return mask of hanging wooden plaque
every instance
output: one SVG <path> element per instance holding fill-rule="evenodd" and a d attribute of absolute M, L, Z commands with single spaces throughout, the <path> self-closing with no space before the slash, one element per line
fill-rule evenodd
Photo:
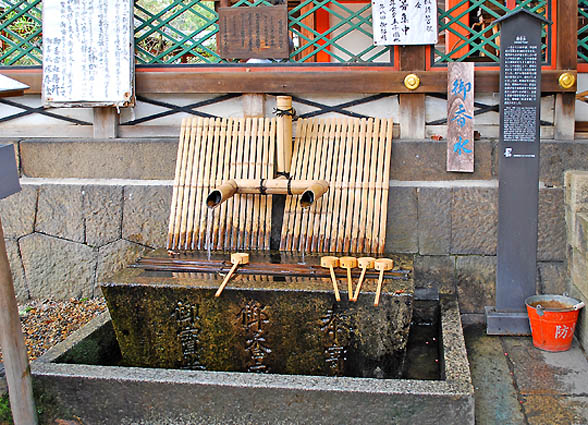
<path fill-rule="evenodd" d="M 287 4 L 273 6 L 268 6 L 224 8 L 219 8 L 219 34 L 218 38 L 219 52 L 222 58 L 227 59 L 281 59 L 289 57 L 288 18 Z"/>
<path fill-rule="evenodd" d="M 447 171 L 466 172 L 474 172 L 474 128 L 473 124 L 474 118 L 474 64 L 465 62 L 448 63 L 447 114 Z"/>

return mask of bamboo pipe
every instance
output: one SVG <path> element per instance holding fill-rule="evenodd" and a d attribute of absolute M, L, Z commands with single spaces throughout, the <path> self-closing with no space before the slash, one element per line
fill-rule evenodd
<path fill-rule="evenodd" d="M 357 284 L 355 293 L 353 297 L 352 301 L 357 302 L 358 298 L 365 275 L 368 268 L 374 268 L 374 263 L 376 259 L 373 257 L 361 257 L 357 260 L 359 266 L 362 270 Z"/>
<path fill-rule="evenodd" d="M 374 306 L 378 307 L 381 294 L 382 283 L 383 281 L 384 272 L 392 269 L 394 264 L 393 260 L 386 258 L 382 258 L 375 260 L 374 265 L 376 270 L 380 271 L 377 288 L 374 302 Z"/>
<path fill-rule="evenodd" d="M 276 109 L 278 114 L 277 125 L 277 173 L 281 174 L 285 173 L 289 174 L 291 170 L 292 156 L 292 115 L 288 113 L 292 110 L 292 98 L 289 96 L 277 96 L 276 103 Z"/>
<path fill-rule="evenodd" d="M 337 302 L 341 301 L 340 294 L 338 288 L 337 281 L 334 272 L 334 267 L 339 267 L 339 260 L 337 257 L 329 256 L 322 256 L 321 259 L 321 266 L 325 268 L 329 268 L 334 292 L 335 298 Z"/>
<path fill-rule="evenodd" d="M 286 194 L 301 195 L 300 203 L 303 208 L 308 207 L 325 193 L 329 190 L 329 183 L 324 180 L 292 180 L 281 178 L 276 179 L 235 179 L 224 182 L 210 193 L 206 199 L 206 203 L 209 208 L 215 208 L 223 202 L 231 197 L 236 193 L 245 194 Z"/>
<path fill-rule="evenodd" d="M 353 301 L 353 291 L 351 273 L 351 269 L 357 267 L 358 262 L 356 257 L 340 257 L 340 267 L 345 268 L 347 271 L 348 293 L 348 297 L 349 301 Z"/>
<path fill-rule="evenodd" d="M 214 296 L 219 298 L 222 293 L 228 282 L 236 270 L 239 265 L 245 264 L 249 264 L 249 254 L 245 253 L 232 253 L 231 256 L 231 262 L 233 265 L 229 272 L 225 277 Z"/>

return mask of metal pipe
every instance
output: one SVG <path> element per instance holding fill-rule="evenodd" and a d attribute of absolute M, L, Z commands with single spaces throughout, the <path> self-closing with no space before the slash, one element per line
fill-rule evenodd
<path fill-rule="evenodd" d="M 278 194 L 301 195 L 300 203 L 303 208 L 307 208 L 325 193 L 329 190 L 329 183 L 324 180 L 296 180 L 281 178 L 276 179 L 235 179 L 224 182 L 218 187 L 210 192 L 206 199 L 206 203 L 209 208 L 215 208 L 228 199 L 236 193 L 247 194 Z"/>

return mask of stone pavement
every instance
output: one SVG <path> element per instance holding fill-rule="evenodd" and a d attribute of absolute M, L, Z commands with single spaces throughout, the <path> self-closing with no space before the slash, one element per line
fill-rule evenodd
<path fill-rule="evenodd" d="M 575 339 L 570 351 L 555 353 L 546 352 L 533 347 L 531 337 L 505 337 L 487 336 L 483 327 L 468 326 L 464 331 L 475 394 L 476 425 L 555 425 L 588 424 L 588 358 Z"/>

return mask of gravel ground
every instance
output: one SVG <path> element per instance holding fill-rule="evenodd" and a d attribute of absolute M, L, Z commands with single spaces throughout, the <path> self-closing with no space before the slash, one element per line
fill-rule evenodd
<path fill-rule="evenodd" d="M 68 301 L 54 301 L 50 300 L 36 301 L 30 301 L 19 305 L 20 317 L 28 353 L 30 360 L 34 360 L 43 354 L 54 345 L 66 339 L 69 335 L 106 310 L 106 304 L 103 298 L 93 299 L 72 299 Z M 2 362 L 2 355 L 0 351 L 0 362 Z"/>

